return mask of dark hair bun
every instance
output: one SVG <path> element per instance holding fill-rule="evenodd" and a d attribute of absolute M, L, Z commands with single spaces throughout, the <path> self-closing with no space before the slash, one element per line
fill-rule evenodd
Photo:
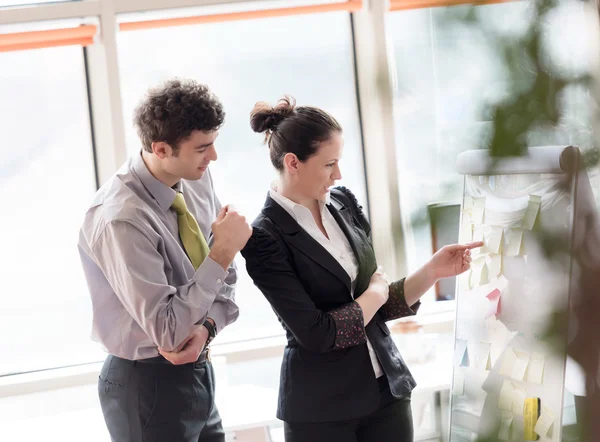
<path fill-rule="evenodd" d="M 258 133 L 261 133 L 274 130 L 279 124 L 283 120 L 295 112 L 296 103 L 294 98 L 290 96 L 285 96 L 280 99 L 274 107 L 265 102 L 260 102 L 256 103 L 250 115 L 250 123 L 252 130 Z"/>

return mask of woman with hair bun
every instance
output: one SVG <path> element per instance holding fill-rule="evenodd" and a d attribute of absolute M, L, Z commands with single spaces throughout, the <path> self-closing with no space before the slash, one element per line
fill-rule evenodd
<path fill-rule="evenodd" d="M 342 177 L 339 165 L 343 150 L 342 127 L 330 114 L 316 107 L 296 106 L 294 98 L 284 97 L 273 107 L 263 102 L 257 103 L 251 113 L 250 124 L 254 132 L 265 133 L 272 164 L 279 173 L 279 182 L 271 188 L 261 212 L 253 223 L 253 235 L 242 252 L 249 274 L 270 303 L 286 332 L 288 342 L 282 360 L 277 418 L 284 420 L 285 442 L 405 442 L 414 440 L 410 403 L 411 392 L 416 384 L 392 339 L 386 321 L 415 314 L 420 305 L 419 298 L 440 278 L 454 276 L 470 269 L 470 249 L 484 245 L 480 243 L 446 246 L 436 253 L 426 265 L 408 277 L 389 283 L 386 274 L 377 265 L 370 237 L 370 225 L 353 193 L 345 187 L 332 187 Z"/>

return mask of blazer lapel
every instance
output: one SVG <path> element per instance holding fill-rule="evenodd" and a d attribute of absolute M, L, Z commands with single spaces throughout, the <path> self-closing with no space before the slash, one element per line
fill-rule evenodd
<path fill-rule="evenodd" d="M 334 204 L 332 198 L 332 203 L 328 205 L 330 212 L 346 236 L 359 264 L 359 269 L 363 254 L 363 239 L 357 231 L 357 229 L 352 219 L 352 215 L 346 207 L 340 203 Z"/>
<path fill-rule="evenodd" d="M 288 212 L 284 209 L 268 195 L 262 212 L 268 217 L 282 230 L 285 235 L 286 242 L 299 250 L 315 262 L 327 270 L 335 276 L 347 286 L 349 293 L 351 289 L 351 281 L 349 275 L 332 255 L 317 241 L 300 226 Z"/>
<path fill-rule="evenodd" d="M 367 288 L 370 282 L 371 277 L 377 266 L 376 260 L 372 246 L 367 236 L 352 215 L 352 211 L 341 202 L 332 197 L 331 202 L 328 206 L 330 212 L 345 234 L 354 253 L 357 261 L 359 270 L 355 287 L 354 296 L 360 296 Z"/>

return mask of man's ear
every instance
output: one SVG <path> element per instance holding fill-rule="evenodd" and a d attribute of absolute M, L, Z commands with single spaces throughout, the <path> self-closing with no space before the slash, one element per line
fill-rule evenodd
<path fill-rule="evenodd" d="M 172 155 L 172 149 L 166 142 L 160 141 L 158 142 L 153 142 L 151 146 L 154 154 L 161 159 L 163 159 L 168 156 Z"/>

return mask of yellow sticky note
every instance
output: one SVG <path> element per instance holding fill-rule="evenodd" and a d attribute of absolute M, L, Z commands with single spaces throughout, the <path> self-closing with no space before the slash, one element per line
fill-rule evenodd
<path fill-rule="evenodd" d="M 526 398 L 524 408 L 524 432 L 523 434 L 524 440 L 530 441 L 540 439 L 535 429 L 539 420 L 539 411 L 540 402 L 539 398 Z"/>
<path fill-rule="evenodd" d="M 543 384 L 543 377 L 545 361 L 544 355 L 537 353 L 532 354 L 527 374 L 527 381 L 538 384 Z"/>

